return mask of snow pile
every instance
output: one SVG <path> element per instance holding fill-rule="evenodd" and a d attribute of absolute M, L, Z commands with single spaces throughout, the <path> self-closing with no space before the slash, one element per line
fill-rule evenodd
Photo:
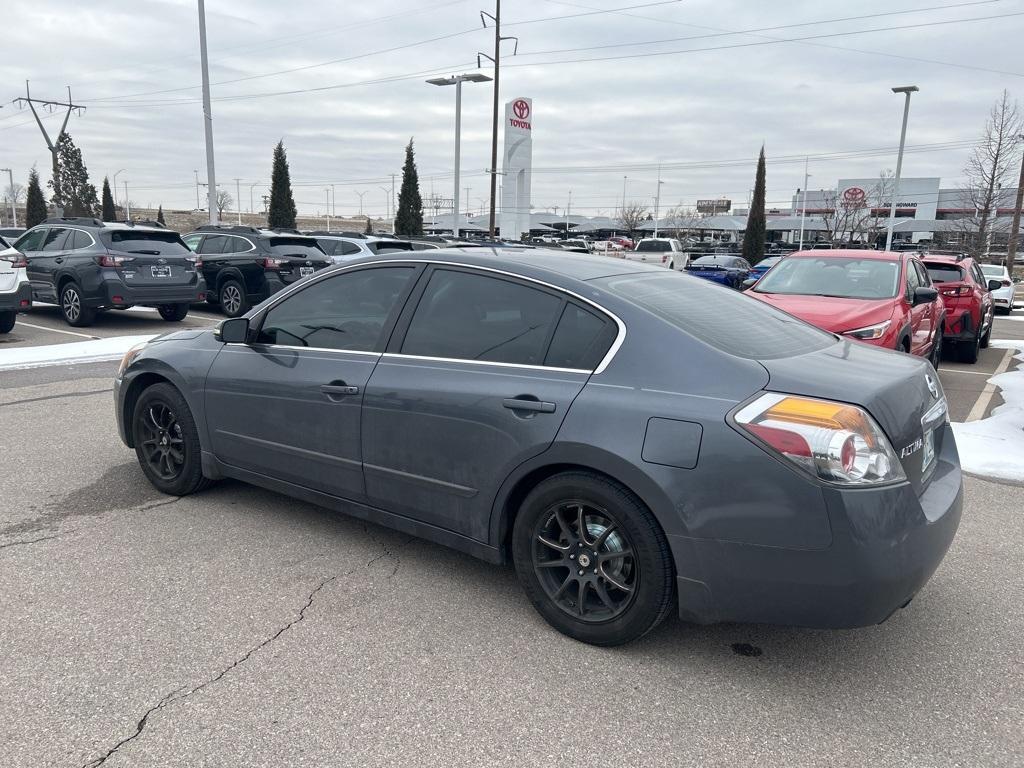
<path fill-rule="evenodd" d="M 962 469 L 967 472 L 1007 480 L 1024 482 L 1024 369 L 1007 371 L 988 380 L 1000 389 L 1004 403 L 993 410 L 989 417 L 978 421 L 952 424 L 959 452 Z M 1024 361 L 1024 341 L 1000 341 L 991 343 L 992 347 L 1016 349 L 1015 360 Z"/>
<path fill-rule="evenodd" d="M 21 369 L 64 364 L 72 364 L 120 359 L 127 350 L 138 343 L 152 339 L 156 334 L 111 337 L 72 343 L 24 347 L 0 350 L 0 370 Z"/>

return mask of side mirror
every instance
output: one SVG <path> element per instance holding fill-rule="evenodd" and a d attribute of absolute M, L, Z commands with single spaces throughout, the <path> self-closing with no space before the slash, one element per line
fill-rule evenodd
<path fill-rule="evenodd" d="M 938 297 L 938 293 L 937 289 L 930 287 L 919 287 L 915 289 L 913 296 L 912 305 L 915 306 L 925 303 L 929 303 L 933 301 Z"/>
<path fill-rule="evenodd" d="M 215 331 L 215 337 L 223 343 L 245 343 L 248 341 L 249 329 L 249 320 L 243 316 L 236 318 L 230 318 L 222 321 Z"/>
<path fill-rule="evenodd" d="M 1002 280 L 992 279 L 987 282 L 989 292 L 992 291 L 999 290 L 1002 286 Z"/>
<path fill-rule="evenodd" d="M 754 286 L 757 282 L 757 278 L 748 278 L 741 282 L 741 290 L 745 291 L 749 289 Z"/>

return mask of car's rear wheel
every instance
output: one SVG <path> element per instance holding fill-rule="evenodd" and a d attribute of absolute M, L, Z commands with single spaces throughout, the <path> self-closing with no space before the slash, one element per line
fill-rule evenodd
<path fill-rule="evenodd" d="M 994 323 L 994 312 L 993 316 L 990 320 L 989 325 L 987 329 L 981 338 L 979 344 L 980 348 L 984 349 L 988 348 Z"/>
<path fill-rule="evenodd" d="M 74 327 L 84 327 L 92 325 L 95 320 L 96 310 L 85 306 L 83 300 L 81 290 L 77 283 L 69 282 L 62 287 L 60 294 L 60 306 L 63 317 L 68 324 Z"/>
<path fill-rule="evenodd" d="M 16 311 L 7 311 L 5 312 L 0 312 L 0 334 L 5 334 L 10 332 L 14 328 L 16 320 Z"/>
<path fill-rule="evenodd" d="M 515 520 L 512 543 L 513 557 L 519 580 L 532 603 L 546 621 L 561 632 L 580 641 L 603 646 L 619 645 L 641 637 L 659 624 L 669 612 L 674 592 L 674 572 L 666 539 L 653 515 L 631 492 L 611 480 L 587 471 L 558 474 L 540 483 L 526 497 Z"/>
<path fill-rule="evenodd" d="M 165 321 L 174 322 L 183 320 L 187 315 L 190 308 L 189 304 L 185 303 L 183 304 L 171 304 L 159 305 L 157 309 L 160 315 Z"/>
<path fill-rule="evenodd" d="M 180 496 L 195 492 L 207 486 L 211 482 L 201 474 L 201 449 L 196 425 L 186 401 L 179 391 L 169 384 L 156 384 L 144 390 L 136 402 L 132 417 L 132 435 L 138 460 L 143 471 L 153 486 L 163 493 Z"/>
<path fill-rule="evenodd" d="M 962 341 L 958 343 L 957 350 L 957 355 L 959 362 L 970 364 L 976 363 L 978 359 L 981 342 L 980 326 L 971 340 L 966 342 Z"/>
<path fill-rule="evenodd" d="M 229 317 L 238 317 L 248 311 L 249 307 L 243 286 L 237 281 L 232 279 L 224 282 L 220 289 L 218 299 L 224 314 Z"/>

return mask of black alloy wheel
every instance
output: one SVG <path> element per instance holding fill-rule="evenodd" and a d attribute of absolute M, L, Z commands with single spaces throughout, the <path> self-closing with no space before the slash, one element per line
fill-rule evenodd
<path fill-rule="evenodd" d="M 656 518 L 636 495 L 610 478 L 586 470 L 557 474 L 537 484 L 524 499 L 514 522 L 512 534 L 512 555 L 520 583 L 540 615 L 556 629 L 580 641 L 603 646 L 619 645 L 639 638 L 658 625 L 674 605 L 675 574 L 667 541 Z"/>
<path fill-rule="evenodd" d="M 222 285 L 219 292 L 219 303 L 225 315 L 231 318 L 238 317 L 245 313 L 249 308 L 242 285 L 235 280 L 227 280 Z"/>
<path fill-rule="evenodd" d="M 170 384 L 160 383 L 145 389 L 139 397 L 133 411 L 131 426 L 134 445 L 141 468 L 153 486 L 163 493 L 181 496 L 200 490 L 211 482 L 201 474 L 201 448 L 195 423 L 187 403 L 178 390 Z"/>
<path fill-rule="evenodd" d="M 84 327 L 92 325 L 95 319 L 96 310 L 85 306 L 79 286 L 75 283 L 69 281 L 60 291 L 60 309 L 65 320 L 71 327 Z"/>

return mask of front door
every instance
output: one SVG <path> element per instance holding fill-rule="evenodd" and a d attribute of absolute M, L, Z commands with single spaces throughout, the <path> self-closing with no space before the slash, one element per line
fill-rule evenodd
<path fill-rule="evenodd" d="M 426 285 L 414 295 L 385 354 L 373 372 L 364 401 L 362 442 L 367 495 L 373 505 L 482 541 L 486 539 L 492 505 L 499 486 L 519 464 L 549 448 L 571 404 L 613 338 L 605 339 L 606 328 L 613 321 L 546 288 L 486 272 L 438 266 L 420 282 Z"/>
<path fill-rule="evenodd" d="M 360 500 L 364 493 L 360 439 L 362 403 L 366 386 L 417 270 L 411 266 L 386 266 L 344 271 L 313 282 L 271 306 L 262 316 L 254 318 L 250 344 L 226 344 L 210 368 L 205 389 L 207 419 L 214 455 L 228 465 L 345 498 Z"/>

